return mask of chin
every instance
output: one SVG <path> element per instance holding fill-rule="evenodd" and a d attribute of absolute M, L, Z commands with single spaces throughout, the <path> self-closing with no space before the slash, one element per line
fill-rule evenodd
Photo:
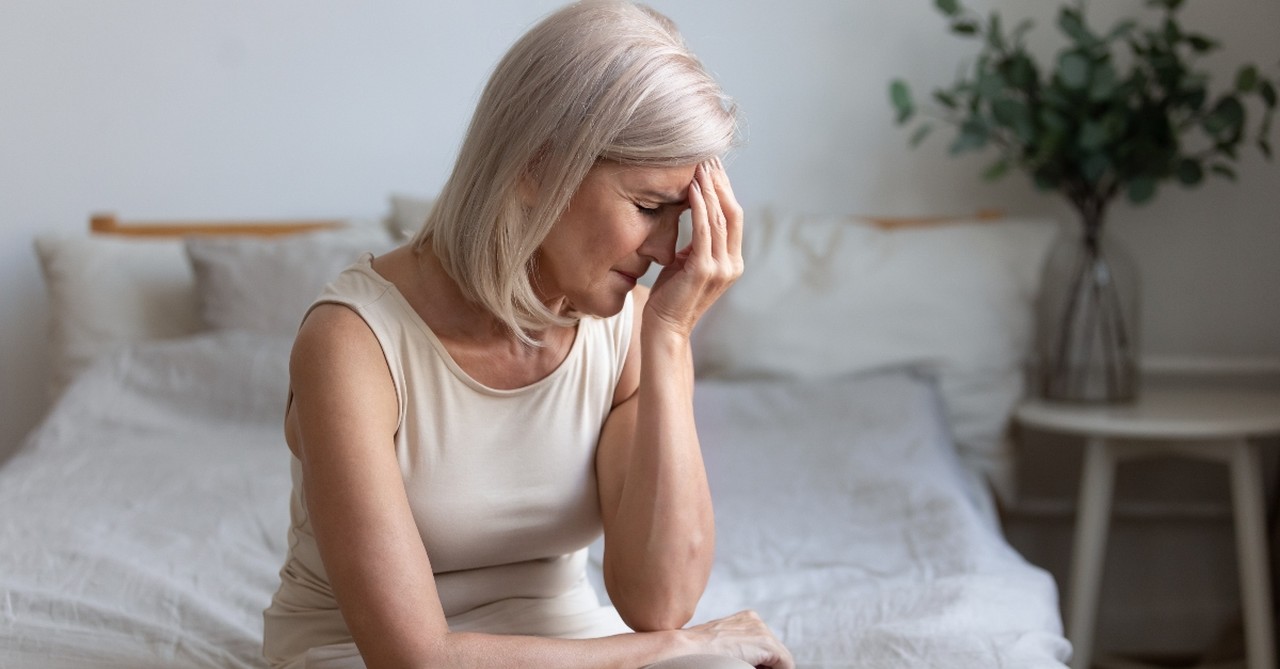
<path fill-rule="evenodd" d="M 582 300 L 571 300 L 572 309 L 582 315 L 600 318 L 607 318 L 618 314 L 626 304 L 626 297 L 630 290 L 621 293 L 614 292 L 604 293 L 603 291 L 589 296 Z"/>

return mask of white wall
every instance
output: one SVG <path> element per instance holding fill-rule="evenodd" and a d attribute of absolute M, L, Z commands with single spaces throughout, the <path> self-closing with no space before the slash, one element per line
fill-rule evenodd
<path fill-rule="evenodd" d="M 84 230 L 89 211 L 112 210 L 128 217 L 376 216 L 392 190 L 431 193 L 442 183 L 482 80 L 506 46 L 536 18 L 558 4 L 551 0 L 453 2 L 318 0 L 172 2 L 168 0 L 0 0 L 0 457 L 10 452 L 45 409 L 45 304 L 30 240 L 39 232 Z M 1053 197 L 1035 194 L 1021 175 L 988 187 L 975 174 L 986 159 L 947 159 L 941 137 L 913 152 L 892 122 L 885 87 L 892 76 L 905 76 L 918 86 L 945 83 L 973 44 L 947 36 L 931 1 L 820 0 L 773 2 L 655 0 L 654 5 L 677 19 L 690 42 L 746 112 L 748 143 L 730 163 L 737 191 L 746 206 L 767 203 L 798 210 L 891 213 L 958 212 L 996 204 L 1014 212 L 1070 215 Z M 1246 154 L 1240 184 L 1213 183 L 1189 193 L 1170 186 L 1153 205 L 1135 211 L 1121 205 L 1114 213 L 1115 228 L 1136 253 L 1146 277 L 1146 350 L 1159 355 L 1280 356 L 1280 167 Z M 1185 17 L 1231 47 L 1216 63 L 1246 59 L 1273 66 L 1279 58 L 1280 3 L 1270 0 L 1191 2 Z M 1007 18 L 1036 15 L 1045 51 L 1055 47 L 1048 25 L 1055 3 L 1002 0 L 971 4 L 1003 7 Z M 1142 11 L 1140 0 L 1094 3 L 1101 19 Z"/>

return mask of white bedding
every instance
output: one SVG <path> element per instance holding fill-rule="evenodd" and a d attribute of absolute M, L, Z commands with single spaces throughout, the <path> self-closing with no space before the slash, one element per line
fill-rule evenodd
<path fill-rule="evenodd" d="M 259 667 L 261 612 L 269 600 L 283 556 L 289 491 L 288 454 L 280 439 L 288 341 L 223 335 L 140 346 L 93 367 L 75 383 L 0 476 L 0 668 L 73 667 Z"/>
<path fill-rule="evenodd" d="M 82 375 L 16 458 L 0 470 L 0 667 L 259 667 L 261 612 L 269 600 L 283 555 L 289 490 L 288 453 L 280 438 L 288 340 L 229 333 L 137 346 Z M 697 399 L 700 429 L 717 507 L 718 559 L 697 619 L 755 607 L 785 639 L 802 667 L 1060 667 L 1069 650 L 1060 630 L 1054 586 L 1045 573 L 1026 564 L 1006 545 L 975 501 L 985 497 L 956 464 L 929 385 L 904 375 L 884 375 L 844 381 L 802 384 L 700 382 Z"/>
<path fill-rule="evenodd" d="M 883 374 L 822 382 L 699 382 L 695 405 L 717 516 L 717 558 L 711 581 L 697 613 L 700 620 L 754 607 L 785 639 L 800 667 L 920 668 L 1061 667 L 1070 651 L 1062 636 L 1055 585 L 1048 574 L 1026 563 L 1002 538 L 987 510 L 987 492 L 961 464 L 951 445 L 936 394 L 929 383 L 906 374 Z"/>

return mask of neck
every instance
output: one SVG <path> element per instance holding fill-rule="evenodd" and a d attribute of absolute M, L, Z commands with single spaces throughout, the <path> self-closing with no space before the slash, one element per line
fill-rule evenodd
<path fill-rule="evenodd" d="M 411 250 L 412 259 L 416 274 L 415 278 L 424 294 L 429 294 L 431 298 L 422 300 L 423 310 L 430 315 L 429 323 L 438 336 L 477 342 L 498 339 L 512 339 L 509 328 L 486 309 L 466 296 L 457 282 L 448 274 L 430 246 L 426 245 Z"/>

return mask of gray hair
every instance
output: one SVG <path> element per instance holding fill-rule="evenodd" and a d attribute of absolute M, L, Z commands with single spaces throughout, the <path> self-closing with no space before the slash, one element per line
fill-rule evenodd
<path fill-rule="evenodd" d="M 641 166 L 689 166 L 727 152 L 737 136 L 737 109 L 688 48 L 671 20 L 648 7 L 621 0 L 589 0 L 566 6 L 543 19 L 515 43 L 494 70 L 481 97 L 452 172 L 414 243 L 417 249 L 429 245 L 466 297 L 487 309 L 525 342 L 533 343 L 527 332 L 574 324 L 574 319 L 553 313 L 537 297 L 531 279 L 535 254 L 592 166 L 600 159 Z M 530 186 L 536 189 L 537 198 L 527 197 Z"/>

